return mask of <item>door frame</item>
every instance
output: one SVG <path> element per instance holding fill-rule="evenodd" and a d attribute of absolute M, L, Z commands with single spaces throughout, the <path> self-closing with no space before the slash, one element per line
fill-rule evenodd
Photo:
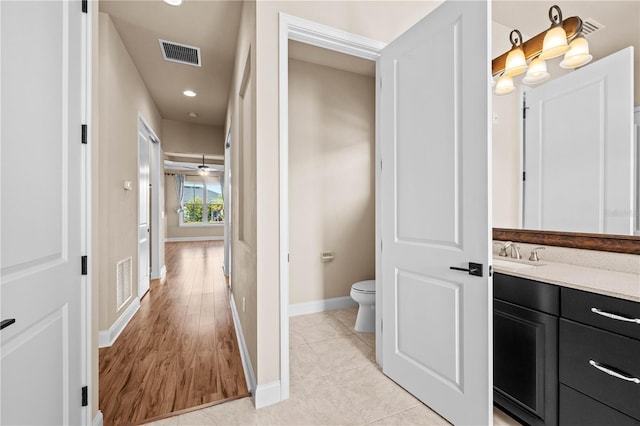
<path fill-rule="evenodd" d="M 160 140 L 157 136 L 154 130 L 148 123 L 140 112 L 138 114 L 138 134 L 145 131 L 148 135 L 149 143 L 148 149 L 149 171 L 149 182 L 152 186 L 149 192 L 152 202 L 147 196 L 148 220 L 150 222 L 149 243 L 149 258 L 151 262 L 151 268 L 149 272 L 149 279 L 160 278 L 164 270 L 165 266 L 159 264 L 160 234 L 159 230 L 160 214 L 160 194 L 159 190 L 160 186 L 161 167 L 160 160 Z M 137 163 L 138 171 L 140 168 L 140 158 L 138 152 Z M 140 260 L 140 249 L 138 244 L 137 256 Z M 139 172 L 137 178 L 137 186 L 140 187 Z M 143 295 L 139 295 L 139 287 L 137 297 L 141 299 Z M 138 239 L 137 235 L 138 229 L 136 229 L 136 238 Z"/>
<path fill-rule="evenodd" d="M 93 148 L 94 136 L 97 136 L 97 126 L 92 125 L 97 121 L 93 121 L 93 62 L 94 58 L 93 49 L 93 32 L 94 26 L 95 2 L 87 2 L 87 11 L 81 15 L 82 23 L 81 59 L 82 64 L 81 79 L 81 123 L 85 123 L 88 129 L 86 133 L 87 143 L 83 145 L 81 173 L 81 252 L 86 254 L 88 258 L 86 275 L 81 276 L 81 337 L 81 378 L 87 389 L 87 405 L 81 415 L 85 425 L 102 423 L 102 415 L 97 403 L 98 388 L 97 384 L 98 372 L 97 356 L 98 352 L 98 337 L 94 330 L 98 325 L 94 322 L 93 313 L 97 306 L 93 303 L 98 301 L 98 295 L 94 298 L 93 261 L 93 199 Z"/>
<path fill-rule="evenodd" d="M 290 394 L 289 347 L 289 187 L 288 152 L 289 146 L 288 127 L 288 58 L 288 41 L 292 40 L 376 62 L 376 75 L 380 74 L 378 60 L 381 50 L 388 44 L 280 12 L 279 17 L 279 178 L 280 201 L 279 206 L 279 225 L 280 313 L 280 400 L 288 399 Z M 375 183 L 376 237 L 376 304 L 382 304 L 382 290 L 380 264 L 380 210 L 380 161 L 378 87 L 376 87 Z M 376 339 L 376 361 L 382 367 L 382 339 Z M 376 335 L 380 329 L 381 312 L 376 310 Z"/>

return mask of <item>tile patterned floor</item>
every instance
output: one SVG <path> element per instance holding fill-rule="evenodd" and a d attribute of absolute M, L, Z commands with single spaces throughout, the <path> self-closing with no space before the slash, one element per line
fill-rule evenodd
<path fill-rule="evenodd" d="M 159 421 L 152 425 L 366 425 L 449 425 L 449 423 L 385 376 L 375 363 L 375 333 L 357 333 L 354 327 L 357 310 L 352 308 L 290 318 L 290 362 L 291 396 L 287 401 L 257 410 L 253 406 L 249 397 Z M 494 425 L 499 426 L 520 425 L 497 409 L 494 412 Z"/>

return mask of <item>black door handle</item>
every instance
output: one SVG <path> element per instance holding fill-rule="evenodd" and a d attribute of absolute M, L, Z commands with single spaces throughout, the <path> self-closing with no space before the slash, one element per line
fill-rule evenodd
<path fill-rule="evenodd" d="M 476 276 L 482 277 L 483 275 L 483 265 L 478 263 L 469 262 L 469 267 L 467 268 L 463 268 L 451 266 L 450 268 L 451 270 L 455 270 L 467 272 L 471 275 Z"/>
<path fill-rule="evenodd" d="M 9 319 L 6 319 L 1 321 L 0 324 L 0 330 L 1 330 L 15 323 L 17 321 L 13 318 Z"/>

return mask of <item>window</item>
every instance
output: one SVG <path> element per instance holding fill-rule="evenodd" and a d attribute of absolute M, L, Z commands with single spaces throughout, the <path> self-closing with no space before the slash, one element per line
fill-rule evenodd
<path fill-rule="evenodd" d="M 224 207 L 220 182 L 217 177 L 207 177 L 203 178 L 191 177 L 186 177 L 184 185 L 184 209 L 181 218 L 181 225 L 189 226 L 198 225 L 202 226 L 215 225 L 222 225 L 224 218 Z"/>

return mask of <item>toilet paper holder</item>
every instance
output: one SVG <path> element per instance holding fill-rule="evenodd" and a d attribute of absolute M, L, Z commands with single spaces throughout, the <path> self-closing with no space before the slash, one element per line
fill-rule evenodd
<path fill-rule="evenodd" d="M 334 260 L 334 253 L 331 251 L 324 251 L 322 252 L 321 253 L 321 261 L 322 263 L 326 263 L 330 262 Z"/>

